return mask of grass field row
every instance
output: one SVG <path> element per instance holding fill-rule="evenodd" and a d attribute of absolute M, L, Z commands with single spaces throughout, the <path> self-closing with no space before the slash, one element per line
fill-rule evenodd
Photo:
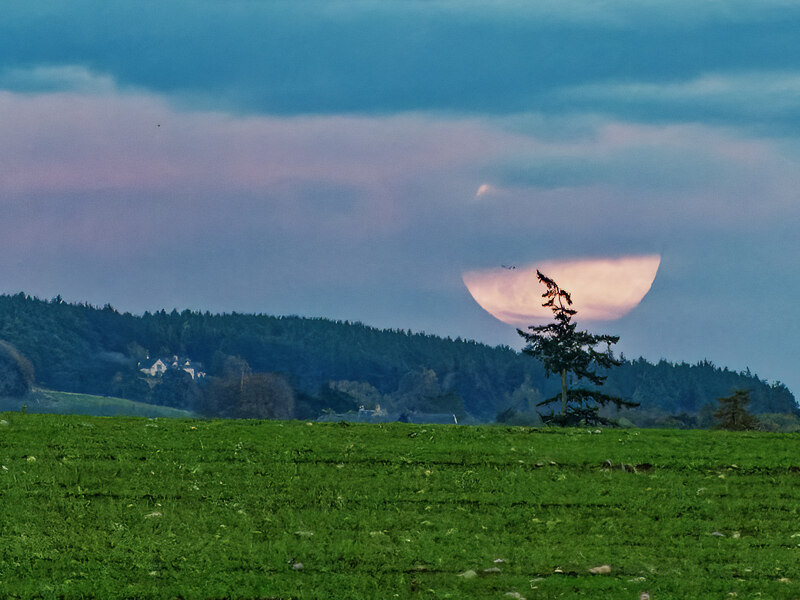
<path fill-rule="evenodd" d="M 573 430 L 392 424 L 378 425 L 82 417 L 4 413 L 0 429 L 0 596 L 15 598 L 636 598 L 646 590 L 654 600 L 733 597 L 800 598 L 800 435 L 650 430 Z M 595 576 L 588 569 L 607 564 L 612 573 Z"/>

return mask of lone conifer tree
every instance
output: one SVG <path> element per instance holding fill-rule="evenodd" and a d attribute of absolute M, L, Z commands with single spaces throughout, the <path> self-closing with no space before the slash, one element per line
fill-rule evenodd
<path fill-rule="evenodd" d="M 757 418 L 748 412 L 746 407 L 750 400 L 750 390 L 736 390 L 731 396 L 718 399 L 719 407 L 713 415 L 717 421 L 716 428 L 737 431 L 758 429 L 760 424 Z"/>
<path fill-rule="evenodd" d="M 613 402 L 617 407 L 634 407 L 639 405 L 592 389 L 579 387 L 570 388 L 568 375 L 573 375 L 576 382 L 585 379 L 596 386 L 601 386 L 607 377 L 594 371 L 595 367 L 608 368 L 622 364 L 613 356 L 611 345 L 619 340 L 619 336 L 591 334 L 585 331 L 578 331 L 571 318 L 578 312 L 570 307 L 572 303 L 571 295 L 552 280 L 537 270 L 538 280 L 546 285 L 547 291 L 541 296 L 546 299 L 542 306 L 550 308 L 554 314 L 555 323 L 529 327 L 530 332 L 516 331 L 528 342 L 523 352 L 541 360 L 545 368 L 546 375 L 557 374 L 561 376 L 561 393 L 541 402 L 536 406 L 544 406 L 561 401 L 560 414 L 541 415 L 550 422 L 565 425 L 577 425 L 582 421 L 587 424 L 609 424 L 610 422 L 599 415 L 599 407 Z M 597 351 L 594 347 L 605 342 L 605 351 Z"/>

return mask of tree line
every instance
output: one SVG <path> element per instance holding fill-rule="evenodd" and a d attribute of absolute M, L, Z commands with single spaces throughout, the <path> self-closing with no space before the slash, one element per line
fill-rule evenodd
<path fill-rule="evenodd" d="M 47 301 L 21 294 L 0 296 L 0 338 L 30 364 L 37 385 L 64 391 L 118 396 L 172 406 L 192 407 L 212 416 L 278 415 L 311 418 L 325 411 L 345 412 L 381 402 L 393 409 L 423 412 L 458 412 L 480 422 L 494 421 L 500 415 L 522 418 L 540 402 L 561 393 L 560 380 L 547 377 L 543 364 L 507 346 L 493 347 L 470 340 L 445 338 L 406 330 L 381 330 L 357 322 L 258 314 L 161 311 L 139 315 L 118 312 L 114 307 L 65 302 L 59 297 Z M 638 406 L 626 418 L 635 419 L 642 414 L 658 425 L 658 420 L 683 414 L 693 417 L 738 388 L 751 391 L 751 410 L 756 413 L 791 413 L 797 409 L 792 393 L 780 383 L 769 384 L 748 372 L 734 372 L 705 361 L 693 365 L 620 358 L 620 366 L 597 370 L 604 379 L 603 392 Z M 201 383 L 186 374 L 168 372 L 154 384 L 139 372 L 139 363 L 147 356 L 186 356 L 202 364 L 208 375 Z"/>

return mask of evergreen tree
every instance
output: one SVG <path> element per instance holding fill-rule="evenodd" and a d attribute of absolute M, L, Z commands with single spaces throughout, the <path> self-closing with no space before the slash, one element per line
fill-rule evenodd
<path fill-rule="evenodd" d="M 580 387 L 570 388 L 568 375 L 572 375 L 575 381 L 585 379 L 595 386 L 602 385 L 607 376 L 596 373 L 595 367 L 607 369 L 622 363 L 613 356 L 611 345 L 619 340 L 618 336 L 592 334 L 586 331 L 579 331 L 571 318 L 578 312 L 570 307 L 572 303 L 570 294 L 537 270 L 538 280 L 548 288 L 542 297 L 546 299 L 541 306 L 549 308 L 553 311 L 555 322 L 544 325 L 529 327 L 530 333 L 517 329 L 518 333 L 526 340 L 527 344 L 523 352 L 536 358 L 542 362 L 547 376 L 558 374 L 561 378 L 561 393 L 539 403 L 541 407 L 560 402 L 561 408 L 559 415 L 551 414 L 550 422 L 566 425 L 576 425 L 583 421 L 588 424 L 610 423 L 599 415 L 599 407 L 613 402 L 618 408 L 639 406 L 638 404 L 591 389 Z M 606 344 L 606 349 L 600 352 L 594 348 L 601 344 Z"/>
<path fill-rule="evenodd" d="M 746 407 L 750 400 L 750 390 L 736 390 L 731 396 L 718 399 L 719 407 L 713 415 L 717 421 L 716 428 L 737 431 L 758 429 L 760 424 L 757 418 L 748 412 Z"/>

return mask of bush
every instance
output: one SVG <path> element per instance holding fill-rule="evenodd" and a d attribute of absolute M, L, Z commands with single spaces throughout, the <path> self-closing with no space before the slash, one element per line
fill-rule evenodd
<path fill-rule="evenodd" d="M 249 374 L 241 373 L 237 376 L 219 377 L 210 378 L 210 383 L 205 389 L 199 411 L 206 415 L 259 419 L 290 419 L 294 414 L 294 392 L 287 380 L 283 376 L 272 373 L 257 373 Z"/>
<path fill-rule="evenodd" d="M 775 432 L 792 433 L 800 431 L 800 417 L 794 414 L 772 413 L 764 413 L 757 416 L 764 431 Z"/>

